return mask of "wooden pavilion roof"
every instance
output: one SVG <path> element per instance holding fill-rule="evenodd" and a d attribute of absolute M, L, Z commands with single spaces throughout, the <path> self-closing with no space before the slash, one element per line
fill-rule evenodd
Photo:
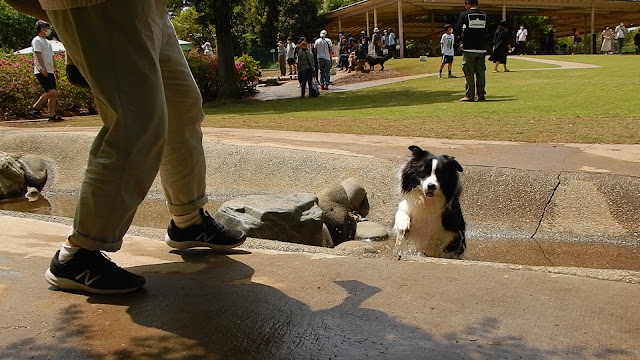
<path fill-rule="evenodd" d="M 557 37 L 570 36 L 572 28 L 577 28 L 582 34 L 590 33 L 592 8 L 594 12 L 594 25 L 596 33 L 602 30 L 606 25 L 614 27 L 622 20 L 628 26 L 640 24 L 640 0 L 479 0 L 481 9 L 485 11 L 491 16 L 501 17 L 504 3 L 508 17 L 515 14 L 526 15 L 547 16 L 554 27 Z M 326 28 L 329 34 L 337 34 L 340 22 L 345 33 L 359 34 L 367 25 L 366 14 L 369 13 L 369 31 L 374 28 L 373 10 L 377 12 L 377 28 L 392 28 L 398 32 L 398 0 L 364 0 L 333 11 L 325 15 L 329 21 Z M 424 39 L 442 32 L 443 23 L 438 22 L 438 15 L 457 15 L 464 10 L 463 0 L 402 0 L 403 24 L 405 40 Z M 431 15 L 434 15 L 434 25 L 431 24 Z"/>

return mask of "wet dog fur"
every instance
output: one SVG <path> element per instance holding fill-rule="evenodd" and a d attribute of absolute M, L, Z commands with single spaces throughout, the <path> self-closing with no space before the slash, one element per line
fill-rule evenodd
<path fill-rule="evenodd" d="M 409 147 L 412 155 L 402 168 L 400 173 L 402 198 L 395 216 L 395 222 L 394 229 L 397 237 L 396 246 L 400 253 L 425 255 L 433 257 L 460 258 L 466 250 L 465 223 L 460 204 L 459 199 L 462 190 L 459 175 L 463 170 L 462 166 L 452 156 L 446 155 L 437 156 L 414 145 Z"/>

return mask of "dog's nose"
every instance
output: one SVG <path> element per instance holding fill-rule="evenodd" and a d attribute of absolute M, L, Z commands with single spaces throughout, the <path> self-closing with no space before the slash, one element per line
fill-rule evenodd
<path fill-rule="evenodd" d="M 434 184 L 428 184 L 427 186 L 427 190 L 431 191 L 436 190 L 437 186 Z"/>

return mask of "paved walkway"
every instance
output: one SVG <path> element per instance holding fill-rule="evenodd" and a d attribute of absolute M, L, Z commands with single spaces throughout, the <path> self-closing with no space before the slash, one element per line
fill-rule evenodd
<path fill-rule="evenodd" d="M 5 359 L 402 359 L 618 359 L 640 359 L 639 311 L 640 285 L 505 268 L 465 261 L 428 260 L 415 262 L 357 258 L 247 248 L 221 253 L 204 250 L 174 251 L 156 239 L 127 235 L 122 251 L 109 255 L 118 263 L 147 278 L 146 290 L 128 296 L 90 296 L 53 291 L 45 282 L 42 273 L 68 231 L 67 226 L 36 220 L 0 216 L 3 230 L 0 236 L 0 358 Z"/>
<path fill-rule="evenodd" d="M 255 97 L 255 99 L 266 101 L 279 99 L 296 98 L 300 96 L 300 90 L 297 86 L 298 84 L 297 80 L 285 81 L 282 85 L 276 86 L 262 86 L 258 88 L 260 91 Z M 437 76 L 436 72 L 427 74 L 389 78 L 336 86 L 331 86 L 329 92 L 343 92 L 356 90 L 406 81 L 421 78 Z M 552 65 L 554 67 L 522 69 L 518 71 L 557 70 L 578 69 L 597 68 L 601 66 L 574 62 L 553 60 L 523 56 L 511 56 L 514 59 Z M 350 75 L 343 72 L 338 72 L 332 79 L 337 79 Z"/>

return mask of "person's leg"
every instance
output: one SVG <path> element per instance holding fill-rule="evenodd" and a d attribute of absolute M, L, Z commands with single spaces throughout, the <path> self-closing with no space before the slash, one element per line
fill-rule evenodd
<path fill-rule="evenodd" d="M 309 70 L 305 70 L 300 72 L 299 76 L 301 87 L 301 95 L 302 99 L 305 95 L 305 92 L 308 81 L 308 79 L 306 79 L 311 77 L 311 71 Z"/>
<path fill-rule="evenodd" d="M 58 91 L 56 89 L 52 89 L 47 92 L 50 94 L 47 101 L 48 105 L 48 113 L 49 117 L 54 117 L 56 116 L 57 104 Z"/>
<path fill-rule="evenodd" d="M 622 50 L 624 43 L 624 38 L 618 38 L 618 54 L 622 55 Z"/>
<path fill-rule="evenodd" d="M 469 101 L 473 101 L 475 97 L 475 83 L 473 67 L 473 59 L 470 55 L 472 54 L 468 52 L 463 52 L 462 67 L 463 72 L 465 76 L 465 96 L 462 100 L 466 99 Z"/>
<path fill-rule="evenodd" d="M 78 201 L 71 240 L 81 247 L 93 250 L 115 251 L 119 249 L 139 203 L 143 200 L 158 171 L 164 150 L 167 127 L 167 111 L 158 56 L 166 12 L 158 2 L 132 2 L 125 0 L 112 0 L 94 6 L 49 12 L 58 33 L 90 85 L 97 102 L 104 125 L 93 143 Z M 110 23 L 113 19 L 120 19 L 117 27 Z"/>
<path fill-rule="evenodd" d="M 474 69 L 476 80 L 476 94 L 479 100 L 484 100 L 485 94 L 485 80 L 486 64 L 485 53 L 476 53 L 472 55 L 475 57 L 475 65 Z"/>

